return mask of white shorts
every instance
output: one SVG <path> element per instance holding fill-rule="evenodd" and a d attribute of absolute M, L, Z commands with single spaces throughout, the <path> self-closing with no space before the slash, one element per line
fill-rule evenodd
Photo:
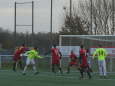
<path fill-rule="evenodd" d="M 33 59 L 27 58 L 26 63 L 26 65 L 33 64 L 34 65 L 35 64 L 35 60 Z"/>

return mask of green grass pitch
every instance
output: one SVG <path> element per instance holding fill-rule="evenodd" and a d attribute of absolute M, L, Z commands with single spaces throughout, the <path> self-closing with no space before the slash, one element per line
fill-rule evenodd
<path fill-rule="evenodd" d="M 14 72 L 10 70 L 0 70 L 0 86 L 115 86 L 115 74 L 108 75 L 107 79 L 100 79 L 98 75 L 99 74 L 93 74 L 93 77 L 90 81 L 89 79 L 79 80 L 79 73 L 77 72 L 73 72 L 69 74 L 64 73 L 63 75 L 59 74 L 60 73 L 54 74 L 50 72 L 43 72 L 41 71 L 38 75 L 34 75 L 31 71 L 29 72 L 27 72 L 27 73 L 24 77 L 21 72 L 17 71 L 19 72 Z"/>

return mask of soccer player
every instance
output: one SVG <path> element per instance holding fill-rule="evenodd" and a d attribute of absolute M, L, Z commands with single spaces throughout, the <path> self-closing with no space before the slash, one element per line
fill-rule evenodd
<path fill-rule="evenodd" d="M 27 49 L 25 46 L 25 44 L 23 44 L 19 47 L 17 47 L 14 53 L 13 60 L 14 61 L 13 66 L 13 71 L 16 71 L 16 67 L 19 62 L 19 64 L 21 69 L 23 69 L 22 62 L 22 56 L 21 56 Z"/>
<path fill-rule="evenodd" d="M 33 67 L 34 74 L 38 74 L 38 72 L 35 65 L 36 65 L 35 60 L 35 58 L 41 58 L 43 57 L 39 56 L 39 52 L 38 54 L 37 49 L 36 47 L 34 48 L 33 48 L 29 51 L 26 52 L 27 56 L 26 62 L 26 66 L 24 67 L 23 74 L 24 76 L 26 73 L 27 68 L 31 63 Z"/>
<path fill-rule="evenodd" d="M 13 66 L 13 71 L 16 71 L 16 67 L 19 62 L 19 64 L 21 69 L 23 69 L 22 65 L 21 56 L 20 57 L 21 51 L 19 47 L 17 47 L 14 53 L 13 60 L 14 61 Z"/>
<path fill-rule="evenodd" d="M 26 62 L 26 58 L 24 54 L 25 54 L 25 52 L 29 50 L 27 46 L 24 44 L 23 43 L 20 47 L 21 57 L 24 63 L 27 63 Z M 24 65 L 26 64 L 22 64 Z"/>
<path fill-rule="evenodd" d="M 78 61 L 77 56 L 73 51 L 72 49 L 70 56 L 69 54 L 70 61 L 68 65 L 67 72 L 68 73 L 70 73 L 70 67 L 74 66 L 78 68 Z"/>
<path fill-rule="evenodd" d="M 90 72 L 93 72 L 92 67 L 91 69 L 92 63 L 92 58 L 90 56 L 90 50 L 88 48 L 86 51 L 86 55 L 88 60 L 88 64 Z"/>
<path fill-rule="evenodd" d="M 53 45 L 53 48 L 51 50 L 52 62 L 52 72 L 55 73 L 56 73 L 55 69 L 56 65 L 62 75 L 62 72 L 63 74 L 60 63 L 61 58 L 61 54 L 59 53 L 61 53 L 57 47 L 56 49 L 56 45 Z"/>
<path fill-rule="evenodd" d="M 99 69 L 100 77 L 106 78 L 107 73 L 106 70 L 106 61 L 105 61 L 107 54 L 106 50 L 103 48 L 102 49 L 102 45 L 99 45 L 97 49 L 96 50 L 93 55 L 93 59 L 94 59 L 96 55 L 98 59 L 98 63 Z"/>
<path fill-rule="evenodd" d="M 91 76 L 88 63 L 87 61 L 86 50 L 85 50 L 83 45 L 81 45 L 80 48 L 79 55 L 80 53 L 81 60 L 80 69 L 81 79 L 85 78 L 84 77 L 84 72 L 87 72 L 87 74 L 90 80 L 91 78 Z"/>

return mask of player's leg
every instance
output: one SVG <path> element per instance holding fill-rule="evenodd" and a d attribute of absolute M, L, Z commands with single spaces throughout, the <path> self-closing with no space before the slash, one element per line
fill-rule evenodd
<path fill-rule="evenodd" d="M 55 70 L 55 65 L 56 64 L 52 63 L 52 72 L 55 73 L 56 73 Z"/>
<path fill-rule="evenodd" d="M 88 63 L 90 64 L 88 64 L 89 66 L 88 65 L 90 72 L 93 72 L 92 67 L 92 63 L 93 65 L 92 61 L 93 62 L 91 58 Z"/>
<path fill-rule="evenodd" d="M 102 61 L 98 61 L 99 70 L 99 74 L 101 78 L 103 76 L 103 72 Z"/>
<path fill-rule="evenodd" d="M 82 64 L 81 63 L 79 67 L 80 75 L 80 79 L 83 79 L 84 77 L 84 68 Z"/>
<path fill-rule="evenodd" d="M 20 69 L 23 70 L 23 67 L 21 59 L 20 58 L 19 63 Z"/>
<path fill-rule="evenodd" d="M 16 72 L 16 65 L 18 61 L 18 59 L 17 58 L 13 58 L 13 71 Z"/>
<path fill-rule="evenodd" d="M 51 59 L 51 71 L 54 73 L 56 73 L 55 68 L 56 61 L 53 59 Z"/>
<path fill-rule="evenodd" d="M 77 70 L 80 70 L 80 64 L 79 66 L 78 62 L 74 62 L 76 63 L 74 64 Z"/>
<path fill-rule="evenodd" d="M 27 68 L 31 62 L 31 59 L 27 58 L 26 62 L 26 66 L 25 66 L 23 71 L 23 75 L 27 74 L 26 73 Z"/>
<path fill-rule="evenodd" d="M 87 67 L 86 70 L 87 74 L 89 78 L 90 80 L 91 78 L 91 73 L 89 67 Z"/>
<path fill-rule="evenodd" d="M 84 69 L 82 67 L 78 70 L 80 71 L 80 76 L 81 74 L 80 79 L 82 79 L 84 78 Z"/>
<path fill-rule="evenodd" d="M 13 64 L 13 71 L 16 71 L 16 61 L 14 61 Z"/>
<path fill-rule="evenodd" d="M 92 72 L 93 72 L 93 71 L 91 67 L 89 67 L 89 71 Z"/>
<path fill-rule="evenodd" d="M 26 64 L 25 68 L 24 66 L 23 75 L 27 74 L 26 73 L 26 69 L 27 71 L 28 64 Z"/>
<path fill-rule="evenodd" d="M 56 64 L 61 74 L 63 74 L 63 73 L 60 63 Z"/>
<path fill-rule="evenodd" d="M 77 64 L 77 62 L 72 61 L 68 64 L 67 73 L 70 73 L 70 67 L 78 65 Z"/>
<path fill-rule="evenodd" d="M 31 59 L 31 63 L 33 67 L 34 74 L 38 74 L 37 67 L 36 69 L 36 64 L 34 59 Z"/>
<path fill-rule="evenodd" d="M 70 69 L 71 65 L 69 64 L 67 68 L 67 73 L 70 73 Z"/>
<path fill-rule="evenodd" d="M 103 74 L 105 78 L 107 74 L 106 67 L 106 63 L 104 59 L 103 64 Z"/>

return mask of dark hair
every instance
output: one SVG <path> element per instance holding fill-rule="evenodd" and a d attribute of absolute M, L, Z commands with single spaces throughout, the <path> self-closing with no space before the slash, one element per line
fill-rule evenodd
<path fill-rule="evenodd" d="M 25 43 L 23 43 L 22 46 L 25 46 Z"/>
<path fill-rule="evenodd" d="M 39 48 L 35 47 L 33 48 L 36 50 Z"/>
<path fill-rule="evenodd" d="M 84 48 L 83 44 L 82 46 L 81 44 L 80 48 Z"/>
<path fill-rule="evenodd" d="M 75 51 L 71 50 L 71 54 L 72 53 Z"/>
<path fill-rule="evenodd" d="M 56 44 L 54 44 L 53 47 L 56 48 Z"/>

